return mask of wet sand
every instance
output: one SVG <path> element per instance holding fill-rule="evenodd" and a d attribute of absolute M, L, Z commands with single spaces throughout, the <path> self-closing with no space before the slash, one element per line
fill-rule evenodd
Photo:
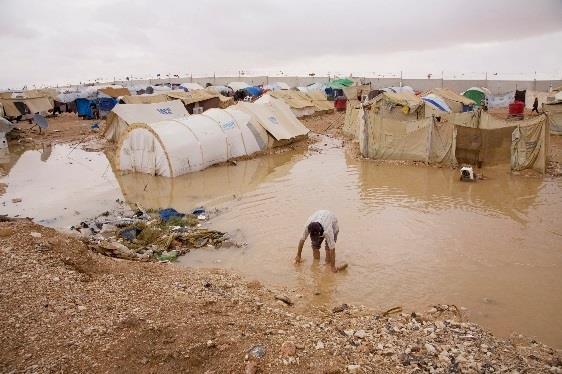
<path fill-rule="evenodd" d="M 229 232 L 239 241 L 248 242 L 246 248 L 194 251 L 180 260 L 187 266 L 226 268 L 272 285 L 298 288 L 304 297 L 303 309 L 310 305 L 334 305 L 342 302 L 365 304 L 381 311 L 399 305 L 412 310 L 425 310 L 429 305 L 444 303 L 465 307 L 469 317 L 502 336 L 518 331 L 557 347 L 562 347 L 562 323 L 558 317 L 562 304 L 561 248 L 562 232 L 557 220 L 562 207 L 562 180 L 558 178 L 540 178 L 512 176 L 506 167 L 484 169 L 487 180 L 473 184 L 458 182 L 457 170 L 419 167 L 399 167 L 358 160 L 347 155 L 340 140 L 324 137 L 308 151 L 286 152 L 208 169 L 203 172 L 172 179 L 133 174 L 122 176 L 112 171 L 104 154 L 74 149 L 61 145 L 54 147 L 46 161 L 42 151 L 26 151 L 12 165 L 8 176 L 0 180 L 9 186 L 0 200 L 4 214 L 34 216 L 39 223 L 63 229 L 111 208 L 117 198 L 132 203 L 139 202 L 147 208 L 173 207 L 184 212 L 201 205 L 220 212 L 211 222 L 215 228 Z M 338 215 L 342 232 L 337 247 L 337 260 L 349 263 L 349 270 L 333 275 L 322 265 L 313 262 L 307 245 L 304 253 L 305 263 L 297 268 L 291 262 L 306 218 L 317 208 L 331 209 Z M 23 198 L 20 203 L 12 203 L 13 198 Z"/>

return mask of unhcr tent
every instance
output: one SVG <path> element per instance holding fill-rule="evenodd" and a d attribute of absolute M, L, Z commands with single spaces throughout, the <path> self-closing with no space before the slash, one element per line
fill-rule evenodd
<path fill-rule="evenodd" d="M 427 94 L 421 98 L 425 103 L 436 109 L 441 112 L 451 113 L 451 110 L 445 101 L 440 97 L 434 94 Z"/>
<path fill-rule="evenodd" d="M 132 126 L 127 130 L 119 144 L 117 152 L 117 165 L 119 170 L 138 172 L 169 177 L 173 177 L 205 169 L 210 166 L 237 157 L 248 156 L 261 150 L 254 134 L 248 127 L 251 116 L 242 112 L 233 110 L 212 109 L 203 114 L 146 124 L 137 124 Z"/>
<path fill-rule="evenodd" d="M 186 89 L 187 91 L 191 91 L 202 90 L 205 88 L 200 85 L 201 84 L 195 83 L 182 83 L 181 82 L 180 87 Z"/>
<path fill-rule="evenodd" d="M 4 109 L 5 115 L 8 117 L 17 117 L 22 116 L 28 114 L 45 113 L 51 111 L 53 108 L 53 106 L 49 99 L 45 96 L 41 97 L 27 98 L 1 98 L 0 101 Z"/>
<path fill-rule="evenodd" d="M 264 90 L 278 91 L 281 90 L 290 90 L 290 88 L 288 84 L 284 82 L 273 82 L 275 83 L 268 84 L 264 86 Z"/>
<path fill-rule="evenodd" d="M 237 109 L 251 115 L 251 122 L 257 133 L 259 133 L 262 140 L 269 148 L 299 140 L 307 135 L 309 131 L 297 118 L 286 103 L 278 99 L 271 97 L 267 103 L 257 103 L 241 102 L 227 109 Z M 266 131 L 261 133 L 260 128 L 264 130 Z"/>
<path fill-rule="evenodd" d="M 119 104 L 114 107 L 107 117 L 103 135 L 110 141 L 117 142 L 126 131 L 128 127 L 134 124 L 150 124 L 160 121 L 181 118 L 189 115 L 183 104 L 180 100 L 176 100 L 167 102 L 148 104 Z"/>
<path fill-rule="evenodd" d="M 300 92 L 296 91 L 275 91 L 267 94 L 256 100 L 256 103 L 269 103 L 271 98 L 275 98 L 281 100 L 288 105 L 297 118 L 313 115 L 316 111 L 315 107 L 313 103 L 307 96 Z"/>

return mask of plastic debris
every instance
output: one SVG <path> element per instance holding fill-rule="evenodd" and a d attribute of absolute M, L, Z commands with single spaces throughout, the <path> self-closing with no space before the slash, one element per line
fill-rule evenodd
<path fill-rule="evenodd" d="M 171 218 L 178 217 L 180 218 L 185 216 L 185 214 L 179 212 L 173 208 L 168 208 L 161 210 L 159 213 L 160 218 L 164 221 L 168 221 Z"/>

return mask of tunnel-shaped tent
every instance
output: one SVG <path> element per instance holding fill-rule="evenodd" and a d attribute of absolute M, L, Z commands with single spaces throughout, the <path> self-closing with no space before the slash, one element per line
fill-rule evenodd
<path fill-rule="evenodd" d="M 150 124 L 137 124 L 131 125 L 120 141 L 117 152 L 117 165 L 120 170 L 137 172 L 172 177 L 204 169 L 214 164 L 226 161 L 232 158 L 249 155 L 261 150 L 254 133 L 247 127 L 251 117 L 243 112 L 213 109 L 202 115 L 196 115 L 157 122 Z"/>

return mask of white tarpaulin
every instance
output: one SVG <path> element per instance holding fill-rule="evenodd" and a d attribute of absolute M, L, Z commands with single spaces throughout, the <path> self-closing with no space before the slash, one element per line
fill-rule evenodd
<path fill-rule="evenodd" d="M 160 121 L 184 117 L 189 115 L 183 104 L 180 100 L 174 100 L 160 103 L 142 104 L 117 104 L 108 115 L 106 121 L 106 126 L 104 132 L 104 136 L 109 140 L 117 142 L 130 124 L 150 124 Z"/>

